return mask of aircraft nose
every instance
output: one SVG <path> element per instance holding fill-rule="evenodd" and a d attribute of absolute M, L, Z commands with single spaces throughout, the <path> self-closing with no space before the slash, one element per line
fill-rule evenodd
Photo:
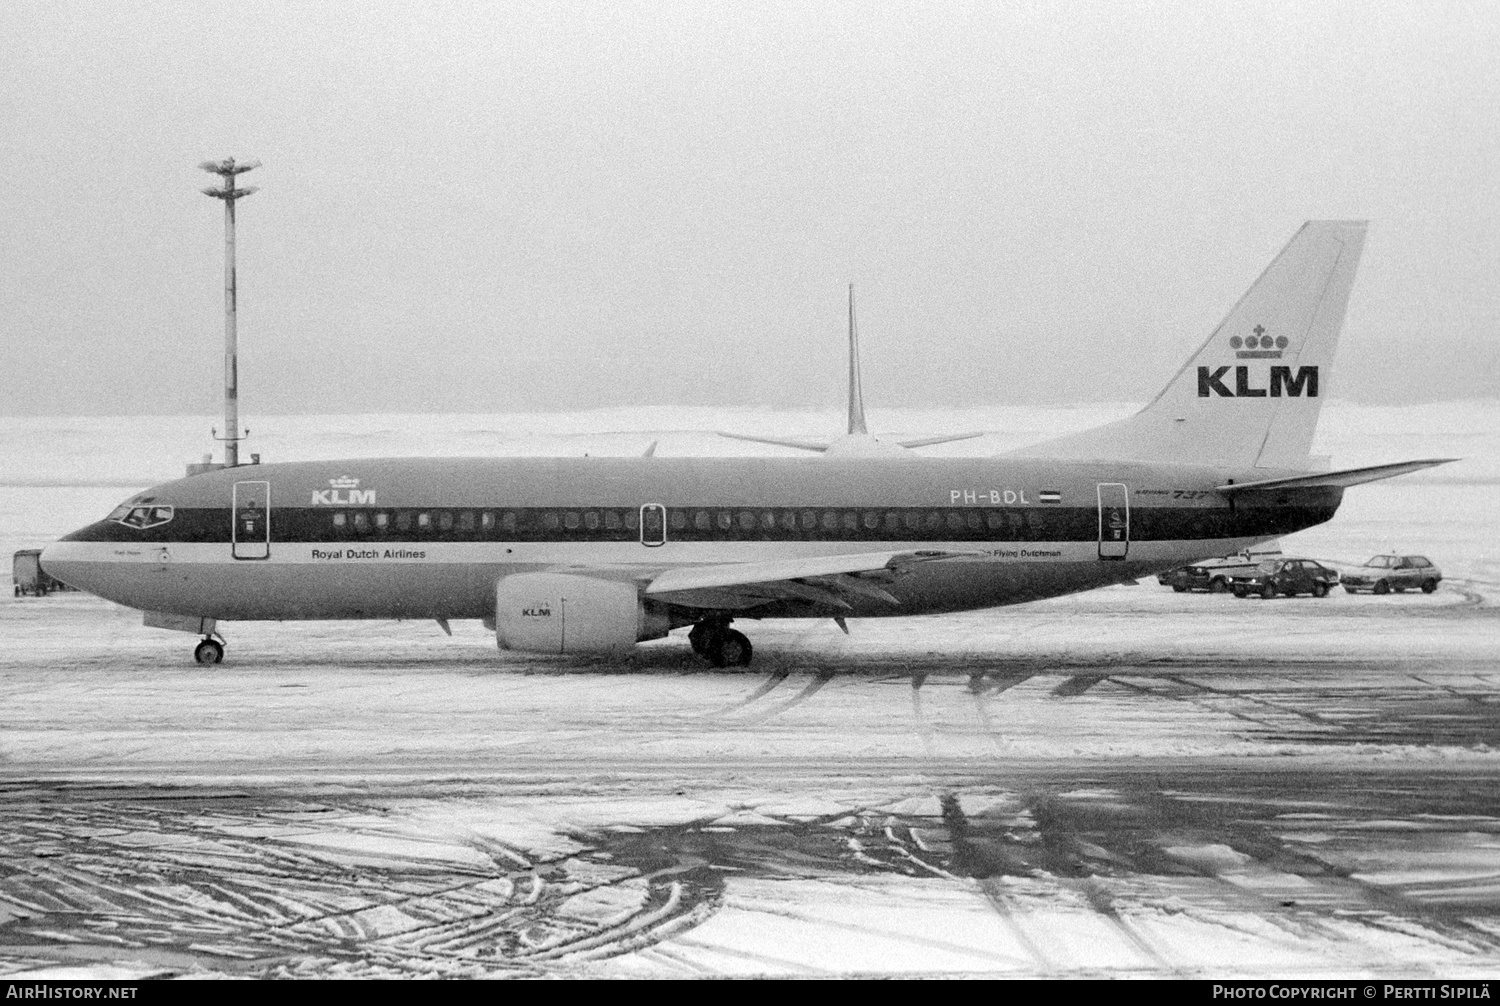
<path fill-rule="evenodd" d="M 82 581 L 82 564 L 72 560 L 69 554 L 70 543 L 66 539 L 44 546 L 38 558 L 40 569 L 49 576 L 74 588 L 88 590 L 88 585 Z"/>

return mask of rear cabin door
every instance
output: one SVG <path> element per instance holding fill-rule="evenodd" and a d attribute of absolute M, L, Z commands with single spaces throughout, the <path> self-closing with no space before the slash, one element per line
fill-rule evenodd
<path fill-rule="evenodd" d="M 1128 489 L 1124 484 L 1105 484 L 1097 484 L 1098 514 L 1098 555 L 1101 560 L 1121 560 L 1126 558 L 1129 545 L 1129 512 Z"/>
<path fill-rule="evenodd" d="M 269 558 L 270 498 L 269 482 L 264 481 L 237 482 L 233 488 L 232 511 L 232 554 L 235 559 L 261 560 Z"/>
<path fill-rule="evenodd" d="M 664 506 L 656 504 L 648 504 L 642 506 L 640 510 L 640 541 L 644 546 L 653 547 L 664 545 L 666 539 L 666 511 Z"/>

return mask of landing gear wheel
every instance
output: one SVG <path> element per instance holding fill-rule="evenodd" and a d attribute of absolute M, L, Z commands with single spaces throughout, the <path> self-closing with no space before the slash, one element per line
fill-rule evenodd
<path fill-rule="evenodd" d="M 748 666 L 752 659 L 753 649 L 747 637 L 735 630 L 725 629 L 712 639 L 706 655 L 714 667 L 739 667 Z"/>
<path fill-rule="evenodd" d="M 1389 593 L 1391 588 L 1387 581 L 1381 580 L 1376 583 L 1373 588 L 1373 593 L 1379 595 L 1384 595 Z"/>
<path fill-rule="evenodd" d="M 1260 595 L 1263 599 L 1268 600 L 1275 598 L 1278 592 L 1274 583 L 1266 583 L 1260 591 Z"/>
<path fill-rule="evenodd" d="M 203 665 L 218 664 L 222 662 L 224 650 L 223 646 L 217 641 L 212 639 L 203 639 L 194 650 L 194 657 L 197 663 Z"/>
<path fill-rule="evenodd" d="M 708 623 L 700 622 L 693 626 L 688 635 L 691 648 L 696 655 L 703 657 L 708 657 L 709 645 L 713 635 L 713 629 Z"/>
<path fill-rule="evenodd" d="M 1421 587 L 1422 593 L 1431 594 L 1437 589 L 1437 582 L 1433 580 L 1427 580 L 1422 583 Z"/>
<path fill-rule="evenodd" d="M 1188 587 L 1181 585 L 1174 585 L 1173 588 L 1174 592 L 1180 593 L 1187 592 Z"/>

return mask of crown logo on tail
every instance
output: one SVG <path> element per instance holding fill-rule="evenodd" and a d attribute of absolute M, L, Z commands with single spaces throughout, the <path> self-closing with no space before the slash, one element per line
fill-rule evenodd
<path fill-rule="evenodd" d="M 1231 348 L 1236 350 L 1236 357 L 1242 359 L 1280 359 L 1290 342 L 1286 336 L 1274 337 L 1268 334 L 1264 326 L 1258 323 L 1247 337 L 1232 336 L 1229 341 Z"/>

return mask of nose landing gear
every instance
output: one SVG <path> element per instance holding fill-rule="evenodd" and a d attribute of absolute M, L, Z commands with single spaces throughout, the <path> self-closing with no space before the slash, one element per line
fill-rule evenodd
<path fill-rule="evenodd" d="M 221 664 L 224 654 L 224 647 L 221 642 L 213 638 L 206 637 L 194 648 L 194 660 L 201 665 Z"/>
<path fill-rule="evenodd" d="M 714 617 L 696 623 L 689 633 L 689 641 L 693 651 L 715 667 L 748 666 L 752 660 L 753 648 L 748 638 L 741 633 L 729 628 L 731 619 L 724 617 Z"/>

